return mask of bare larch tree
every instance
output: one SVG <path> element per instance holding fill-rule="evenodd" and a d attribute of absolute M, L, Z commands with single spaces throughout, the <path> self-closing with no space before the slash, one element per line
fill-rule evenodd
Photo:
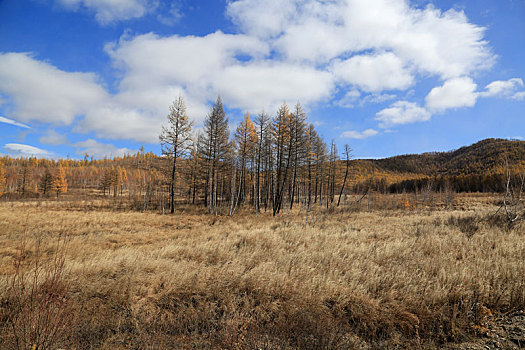
<path fill-rule="evenodd" d="M 168 126 L 163 126 L 162 131 L 159 137 L 162 149 L 162 153 L 170 158 L 172 166 L 171 168 L 170 189 L 170 212 L 174 214 L 175 202 L 174 204 L 177 164 L 177 159 L 183 157 L 188 150 L 191 144 L 191 131 L 193 124 L 188 118 L 186 114 L 186 107 L 182 95 L 179 95 L 169 108 L 170 112 L 167 117 L 168 119 Z"/>

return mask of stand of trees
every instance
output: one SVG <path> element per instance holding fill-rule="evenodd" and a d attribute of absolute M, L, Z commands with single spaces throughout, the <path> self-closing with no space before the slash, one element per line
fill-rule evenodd
<path fill-rule="evenodd" d="M 337 176 L 337 168 L 335 164 L 337 157 L 334 143 L 329 158 L 326 145 L 316 132 L 314 126 L 307 123 L 307 116 L 298 102 L 292 112 L 285 102 L 278 109 L 275 118 L 271 119 L 265 112 L 259 113 L 254 122 L 247 112 L 230 141 L 228 123 L 220 96 L 208 114 L 204 123 L 204 131 L 194 138 L 190 156 L 186 161 L 189 173 L 185 174 L 188 186 L 188 196 L 193 204 L 200 199 L 212 214 L 227 213 L 232 214 L 241 206 L 252 206 L 258 214 L 262 210 L 271 210 L 274 216 L 287 209 L 291 210 L 296 203 L 310 204 L 312 200 L 321 204 L 333 202 Z M 323 169 L 327 159 L 331 161 L 328 173 Z"/>
<path fill-rule="evenodd" d="M 94 159 L 87 154 L 82 160 L 62 159 L 12 158 L 0 157 L 0 197 L 15 196 L 32 197 L 71 192 L 70 197 L 79 195 L 107 197 L 122 202 L 126 200 L 133 208 L 141 210 L 156 209 L 168 210 L 173 213 L 178 204 L 186 203 L 206 207 L 209 213 L 233 215 L 240 207 L 251 207 L 257 213 L 268 211 L 275 215 L 299 206 L 308 212 L 312 205 L 327 207 L 344 203 L 347 193 L 358 193 L 364 197 L 369 191 L 388 193 L 440 191 L 449 192 L 506 192 L 506 168 L 495 159 L 509 153 L 509 162 L 517 165 L 516 172 L 523 173 L 523 144 L 518 141 L 486 140 L 469 147 L 447 153 L 402 156 L 379 160 L 351 160 L 351 148 L 346 144 L 341 161 L 334 140 L 328 146 L 308 120 L 299 102 L 291 109 L 285 102 L 280 106 L 273 117 L 264 112 L 252 117 L 247 112 L 230 139 L 229 126 L 221 99 L 217 98 L 205 119 L 202 131 L 195 133 L 187 116 L 183 97 L 179 96 L 170 107 L 167 123 L 159 136 L 163 155 L 158 156 L 142 148 L 134 154 L 108 159 Z M 416 166 L 426 162 L 429 166 L 427 172 L 418 172 Z M 465 173 L 460 172 L 461 164 L 468 164 Z M 472 162 L 460 157 L 474 157 Z M 472 173 L 473 166 L 480 170 Z"/>
<path fill-rule="evenodd" d="M 0 168 L 0 182 L 2 191 L 21 196 L 48 196 L 53 193 L 59 195 L 69 189 L 76 195 L 83 194 L 118 199 L 129 198 L 135 208 L 169 210 L 173 213 L 178 203 L 190 203 L 207 207 L 209 213 L 233 215 L 240 207 L 252 206 L 256 212 L 269 211 L 276 215 L 285 210 L 292 210 L 296 204 L 309 206 L 315 203 L 326 206 L 334 201 L 335 193 L 339 193 L 340 183 L 337 151 L 333 142 L 330 151 L 312 124 L 308 124 L 306 115 L 299 102 L 292 109 L 283 102 L 273 119 L 263 111 L 253 118 L 247 113 L 230 138 L 229 126 L 221 99 L 217 98 L 206 117 L 203 130 L 195 135 L 192 131 L 192 124 L 188 119 L 183 97 L 179 96 L 170 107 L 167 123 L 159 136 L 162 148 L 161 157 L 141 150 L 135 154 L 117 158 L 95 160 L 87 155 L 81 160 L 61 159 L 13 158 L 3 157 L 4 166 Z"/>

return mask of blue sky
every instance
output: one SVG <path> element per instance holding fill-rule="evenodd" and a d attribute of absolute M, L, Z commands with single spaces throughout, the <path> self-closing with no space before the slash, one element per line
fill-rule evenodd
<path fill-rule="evenodd" d="M 199 128 L 212 102 L 221 94 L 233 130 L 246 111 L 255 114 L 263 110 L 272 115 L 283 101 L 293 105 L 300 100 L 311 121 L 328 143 L 333 138 L 341 151 L 346 142 L 353 148 L 355 157 L 385 157 L 399 154 L 450 150 L 490 137 L 522 139 L 525 135 L 525 44 L 525 0 L 437 1 L 413 0 L 237 0 L 233 1 L 147 0 L 0 0 L 0 154 L 82 158 L 85 153 L 98 158 L 133 152 L 143 145 L 146 150 L 159 151 L 158 134 L 172 100 L 181 92 L 185 98 L 189 115 Z"/>

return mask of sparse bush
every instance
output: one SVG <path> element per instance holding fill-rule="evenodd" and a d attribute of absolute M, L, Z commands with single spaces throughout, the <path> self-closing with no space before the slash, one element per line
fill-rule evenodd
<path fill-rule="evenodd" d="M 456 200 L 456 191 L 447 183 L 444 188 L 444 199 L 445 207 L 448 208 L 452 207 L 454 204 Z"/>

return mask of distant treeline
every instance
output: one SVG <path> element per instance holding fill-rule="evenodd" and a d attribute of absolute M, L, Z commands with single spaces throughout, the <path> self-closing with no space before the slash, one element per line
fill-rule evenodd
<path fill-rule="evenodd" d="M 218 98 L 206 119 L 204 131 L 182 143 L 178 140 L 179 149 L 175 152 L 169 138 L 175 134 L 166 128 L 167 142 L 163 143 L 163 156 L 141 150 L 134 154 L 108 159 L 97 160 L 85 155 L 84 159 L 49 159 L 0 157 L 0 194 L 9 199 L 58 195 L 73 189 L 76 194 L 127 199 L 135 209 L 169 209 L 182 202 L 206 206 L 213 213 L 233 213 L 238 206 L 251 206 L 257 210 L 270 210 L 276 213 L 297 203 L 308 207 L 315 204 L 327 206 L 340 202 L 339 197 L 349 194 L 364 194 L 371 190 L 383 193 L 395 193 L 429 191 L 444 192 L 505 192 L 507 164 L 513 174 L 525 174 L 525 142 L 491 139 L 481 141 L 471 146 L 448 152 L 401 156 L 377 160 L 350 160 L 349 154 L 339 155 L 334 141 L 327 145 L 307 119 L 299 103 L 291 110 L 284 103 L 273 118 L 261 112 L 253 121 L 248 113 L 230 138 L 227 119 Z M 184 108 L 180 108 L 180 118 L 185 118 Z"/>
<path fill-rule="evenodd" d="M 457 192 L 504 192 L 506 188 L 506 174 L 501 173 L 499 174 L 477 175 L 450 175 L 404 180 L 400 182 L 392 184 L 387 187 L 387 191 L 390 193 L 417 192 L 424 191 L 428 189 L 439 192 L 451 190 Z"/>

